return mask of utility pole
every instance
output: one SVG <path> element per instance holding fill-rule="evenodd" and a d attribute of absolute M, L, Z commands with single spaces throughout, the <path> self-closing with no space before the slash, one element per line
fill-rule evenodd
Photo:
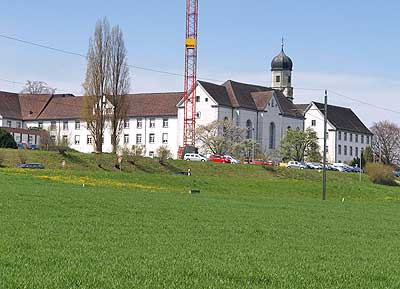
<path fill-rule="evenodd" d="M 361 152 L 359 164 L 360 169 L 359 176 L 359 180 L 361 183 L 362 179 L 362 164 L 363 152 Z"/>
<path fill-rule="evenodd" d="M 327 90 L 325 90 L 324 109 L 324 138 L 323 157 L 323 185 L 322 200 L 326 200 L 326 193 L 327 187 L 326 189 L 327 183 L 327 177 L 326 173 L 327 157 L 326 149 L 327 143 L 327 121 L 328 111 L 327 113 L 328 107 L 328 103 L 327 105 L 328 99 L 327 101 L 328 97 Z"/>

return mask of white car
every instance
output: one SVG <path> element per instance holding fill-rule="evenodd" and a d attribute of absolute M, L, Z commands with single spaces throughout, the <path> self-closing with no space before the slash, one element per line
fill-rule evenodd
<path fill-rule="evenodd" d="M 289 161 L 287 165 L 287 168 L 293 168 L 302 169 L 306 169 L 307 167 L 307 166 L 297 161 Z"/>
<path fill-rule="evenodd" d="M 315 169 L 319 170 L 323 168 L 323 164 L 312 162 L 307 162 L 306 164 L 309 168 L 314 169 Z"/>
<path fill-rule="evenodd" d="M 189 161 L 199 161 L 204 162 L 209 161 L 209 158 L 201 154 L 193 153 L 186 153 L 184 156 L 184 160 Z"/>
<path fill-rule="evenodd" d="M 232 165 L 233 164 L 240 164 L 240 160 L 237 159 L 229 155 L 225 155 L 224 158 L 229 159 Z"/>

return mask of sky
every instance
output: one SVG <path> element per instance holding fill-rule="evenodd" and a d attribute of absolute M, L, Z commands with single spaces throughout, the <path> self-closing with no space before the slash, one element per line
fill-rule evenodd
<path fill-rule="evenodd" d="M 280 51 L 281 37 L 285 38 L 285 51 L 294 61 L 293 81 L 295 102 L 323 101 L 323 90 L 307 90 L 315 88 L 328 89 L 329 104 L 351 107 L 368 126 L 380 120 L 400 121 L 400 39 L 399 35 L 400 21 L 400 1 L 350 0 L 302 0 L 271 1 L 267 0 L 199 0 L 199 57 L 198 72 L 199 78 L 216 79 L 221 83 L 229 79 L 268 86 L 271 84 L 270 61 Z M 97 20 L 106 16 L 112 25 L 119 25 L 123 30 L 130 65 L 183 74 L 184 68 L 185 0 L 158 1 L 154 0 L 141 1 L 137 0 L 112 1 L 96 0 L 43 1 L 1 0 L 0 34 L 18 38 L 66 50 L 85 54 Z M 86 65 L 85 59 L 23 44 L 0 37 L 0 90 L 19 92 L 25 80 L 41 80 L 63 92 L 68 91 L 81 95 Z M 131 68 L 131 92 L 162 92 L 183 90 L 183 77 L 157 73 Z M 375 105 L 371 106 L 336 95 L 333 91 L 357 100 Z M 396 112 L 380 109 L 375 106 L 387 108 Z M 11 83 L 3 80 L 16 81 Z"/>

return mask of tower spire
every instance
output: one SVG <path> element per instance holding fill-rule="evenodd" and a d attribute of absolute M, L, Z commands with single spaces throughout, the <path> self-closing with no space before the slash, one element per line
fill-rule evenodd
<path fill-rule="evenodd" d="M 283 53 L 284 49 L 284 38 L 282 35 L 281 42 L 281 50 Z"/>

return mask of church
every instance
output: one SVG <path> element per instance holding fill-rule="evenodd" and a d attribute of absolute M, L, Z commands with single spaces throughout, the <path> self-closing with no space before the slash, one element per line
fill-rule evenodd
<path fill-rule="evenodd" d="M 278 150 L 282 139 L 288 129 L 306 129 L 310 127 L 317 131 L 318 138 L 323 139 L 323 128 L 320 123 L 320 116 L 315 115 L 316 110 L 323 114 L 323 110 L 316 101 L 309 104 L 295 104 L 294 90 L 292 86 L 293 61 L 285 54 L 283 44 L 281 50 L 271 63 L 271 86 L 263 86 L 228 80 L 222 84 L 198 81 L 196 92 L 196 125 L 204 125 L 217 120 L 230 120 L 236 125 L 246 129 L 248 138 L 256 141 L 260 149 L 265 153 L 279 159 Z M 84 97 L 70 94 L 32 95 L 4 92 L 0 92 L 0 126 L 6 129 L 13 135 L 16 142 L 39 145 L 41 135 L 37 129 L 49 131 L 52 139 L 62 139 L 68 142 L 71 148 L 86 153 L 93 152 L 93 139 L 80 115 Z M 183 125 L 184 124 L 183 92 L 170 92 L 168 93 L 156 93 L 128 94 L 127 99 L 127 115 L 123 125 L 123 130 L 120 141 L 120 146 L 129 148 L 136 144 L 144 147 L 146 156 L 153 157 L 160 146 L 167 146 L 175 158 L 183 141 Z M 372 141 L 372 134 L 351 109 L 329 106 L 328 110 L 329 126 L 329 140 L 327 149 L 330 162 L 345 162 L 360 154 Z M 106 124 L 103 152 L 112 152 L 111 135 L 108 124 Z"/>

